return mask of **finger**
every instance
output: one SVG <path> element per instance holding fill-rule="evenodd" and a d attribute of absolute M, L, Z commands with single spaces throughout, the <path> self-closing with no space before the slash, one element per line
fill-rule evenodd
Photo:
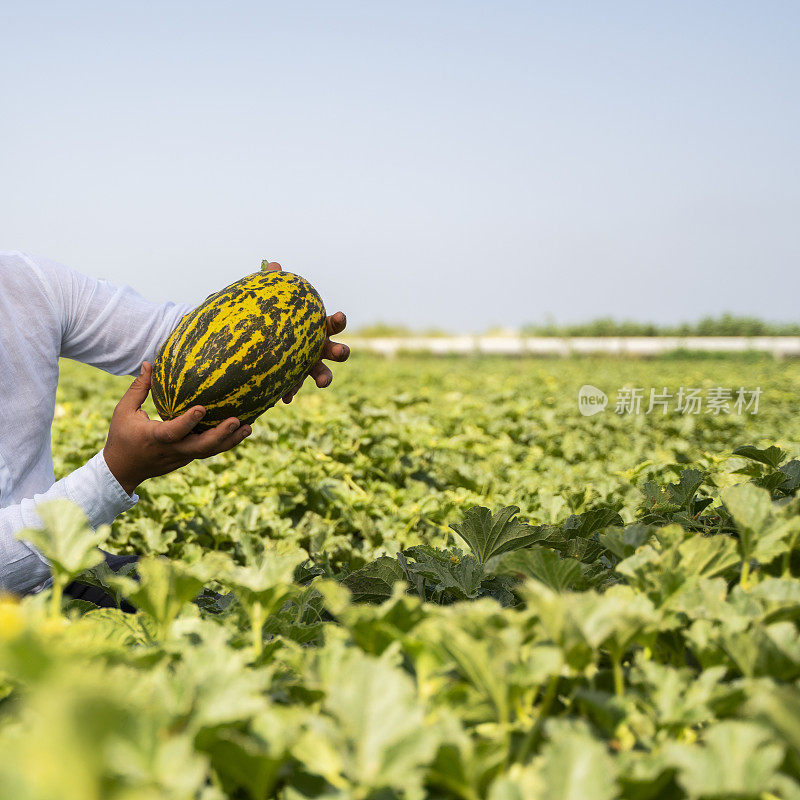
<path fill-rule="evenodd" d="M 346 315 L 340 311 L 332 315 L 327 317 L 327 332 L 328 336 L 339 334 L 346 328 Z"/>
<path fill-rule="evenodd" d="M 311 369 L 309 373 L 314 380 L 318 388 L 325 388 L 331 384 L 333 377 L 331 370 L 321 361 L 315 364 Z"/>
<path fill-rule="evenodd" d="M 237 419 L 236 424 L 232 423 L 222 427 L 221 435 L 213 442 L 209 444 L 209 448 L 203 456 L 206 457 L 224 452 L 234 447 L 240 443 L 252 433 L 252 427 L 246 424 L 239 424 Z"/>
<path fill-rule="evenodd" d="M 190 433 L 205 414 L 205 409 L 201 406 L 196 406 L 178 417 L 172 420 L 159 423 L 155 423 L 154 438 L 158 441 L 168 444 L 177 442 L 183 439 Z"/>
<path fill-rule="evenodd" d="M 296 394 L 299 392 L 302 386 L 302 381 L 286 394 L 282 398 L 283 402 L 287 404 L 291 403 Z"/>
<path fill-rule="evenodd" d="M 140 374 L 135 379 L 125 394 L 119 402 L 118 407 L 130 413 L 139 410 L 149 394 L 151 383 L 152 365 L 148 362 L 143 362 Z"/>
<path fill-rule="evenodd" d="M 231 449 L 239 444 L 252 433 L 252 428 L 248 425 L 241 425 L 236 431 L 228 436 L 220 442 L 214 454 L 217 454 Z"/>
<path fill-rule="evenodd" d="M 237 439 L 236 443 L 245 437 L 251 429 L 249 426 L 242 426 L 237 418 L 229 418 L 215 427 L 195 436 L 186 438 L 177 444 L 176 448 L 179 452 L 192 458 L 202 458 L 210 456 L 229 448 L 234 444 L 228 444 L 228 440 Z"/>
<path fill-rule="evenodd" d="M 322 358 L 339 362 L 343 362 L 346 361 L 350 354 L 350 348 L 346 345 L 328 339 L 323 347 Z"/>
<path fill-rule="evenodd" d="M 282 271 L 282 268 L 279 262 L 269 262 L 266 267 L 264 271 Z"/>

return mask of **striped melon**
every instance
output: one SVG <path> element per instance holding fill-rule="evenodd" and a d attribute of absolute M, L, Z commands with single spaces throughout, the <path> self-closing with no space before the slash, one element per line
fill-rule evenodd
<path fill-rule="evenodd" d="M 174 418 L 195 405 L 203 405 L 207 412 L 195 430 L 205 430 L 232 416 L 249 425 L 298 383 L 320 357 L 326 334 L 326 314 L 322 299 L 307 280 L 290 272 L 265 271 L 267 262 L 263 262 L 262 271 L 245 277 L 209 297 L 182 320 L 162 345 L 153 364 L 152 395 L 158 414 L 165 420 Z"/>

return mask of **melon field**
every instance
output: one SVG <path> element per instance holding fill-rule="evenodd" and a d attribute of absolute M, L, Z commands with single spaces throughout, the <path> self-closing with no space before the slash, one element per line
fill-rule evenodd
<path fill-rule="evenodd" d="M 42 508 L 46 529 L 29 535 L 53 565 L 54 587 L 30 598 L 0 600 L 0 797 L 18 800 L 263 800 L 567 800 L 800 799 L 800 444 L 800 363 L 752 357 L 626 359 L 376 358 L 354 354 L 325 392 L 305 387 L 293 404 L 267 411 L 240 448 L 141 486 L 139 504 L 106 529 L 91 533 L 70 504 Z M 102 448 L 112 410 L 129 381 L 64 362 L 52 437 L 57 477 L 65 475 Z M 78 574 L 132 600 L 136 615 L 62 599 L 59 589 Z M 146 553 L 137 580 L 98 565 L 97 544 L 110 551 Z M 593 404 L 579 407 L 579 391 L 588 385 Z"/>

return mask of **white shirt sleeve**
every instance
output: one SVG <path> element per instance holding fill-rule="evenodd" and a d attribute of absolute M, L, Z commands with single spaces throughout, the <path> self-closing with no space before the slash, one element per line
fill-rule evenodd
<path fill-rule="evenodd" d="M 132 507 L 139 500 L 137 495 L 129 496 L 111 473 L 101 451 L 80 468 L 58 481 L 46 491 L 20 503 L 0 510 L 0 589 L 17 594 L 25 594 L 41 590 L 50 579 L 50 570 L 46 559 L 29 543 L 16 539 L 16 534 L 25 528 L 42 528 L 42 523 L 36 512 L 37 505 L 59 498 L 65 498 L 74 502 L 82 508 L 91 526 L 96 528 L 103 524 L 110 524 L 116 516 Z"/>
<path fill-rule="evenodd" d="M 62 333 L 61 356 L 92 365 L 116 375 L 138 375 L 143 361 L 153 361 L 161 344 L 192 307 L 188 305 L 169 302 L 161 304 L 149 302 L 129 286 L 117 286 L 105 280 L 91 278 L 55 262 L 41 258 L 29 259 L 29 266 L 38 272 L 61 324 Z"/>
<path fill-rule="evenodd" d="M 19 314 L 8 323 L 13 327 L 24 322 L 23 313 L 35 314 L 41 330 L 42 352 L 28 353 L 29 340 L 24 337 L 8 337 L 8 357 L 17 362 L 35 356 L 44 360 L 43 366 L 54 373 L 59 356 L 78 360 L 117 375 L 138 375 L 143 361 L 153 361 L 160 345 L 191 307 L 172 303 L 156 304 L 148 301 L 128 286 L 118 287 L 107 281 L 90 278 L 56 262 L 22 253 L 12 253 L 5 275 L 7 292 L 5 310 Z M 21 492 L 7 507 L 0 509 L 0 589 L 23 594 L 42 589 L 50 579 L 49 565 L 33 546 L 14 538 L 24 528 L 42 526 L 35 508 L 41 503 L 57 498 L 71 499 L 84 510 L 93 528 L 111 522 L 117 515 L 133 506 L 139 498 L 127 494 L 109 470 L 101 451 L 83 466 L 39 493 L 48 483 L 39 483 L 30 491 Z M 44 432 L 47 421 L 37 420 L 38 429 L 17 441 L 7 436 L 7 457 L 29 446 L 42 453 L 49 442 Z M 30 386 L 15 387 L 15 391 L 29 390 L 30 395 L 51 403 L 57 373 L 52 374 L 53 385 L 44 380 L 37 384 L 37 375 L 24 373 L 21 379 L 30 381 Z"/>

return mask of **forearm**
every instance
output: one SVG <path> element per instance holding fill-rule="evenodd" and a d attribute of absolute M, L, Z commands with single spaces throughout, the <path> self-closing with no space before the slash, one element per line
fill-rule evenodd
<path fill-rule="evenodd" d="M 24 500 L 18 504 L 0 510 L 0 589 L 18 594 L 26 594 L 40 590 L 51 575 L 46 559 L 31 545 L 16 538 L 17 534 L 25 528 L 39 528 L 43 526 L 36 510 L 40 504 L 59 498 L 71 500 L 81 507 L 93 528 L 110 523 L 119 514 L 133 506 L 138 498 L 127 494 L 109 471 L 102 454 L 98 453 L 85 465 L 54 484 L 45 492 Z"/>

